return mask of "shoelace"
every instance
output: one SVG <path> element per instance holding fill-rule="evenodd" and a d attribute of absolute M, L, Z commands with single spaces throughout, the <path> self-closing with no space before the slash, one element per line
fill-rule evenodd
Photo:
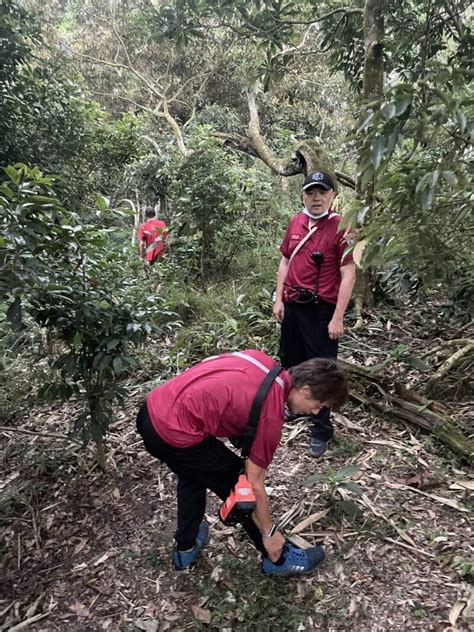
<path fill-rule="evenodd" d="M 305 551 L 300 549 L 292 548 L 294 549 L 287 549 L 291 555 L 296 557 L 298 560 L 298 558 L 302 560 L 305 559 L 307 559 L 307 555 Z"/>

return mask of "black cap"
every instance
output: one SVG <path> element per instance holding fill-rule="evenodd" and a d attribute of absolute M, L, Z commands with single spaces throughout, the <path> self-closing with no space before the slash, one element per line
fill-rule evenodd
<path fill-rule="evenodd" d="M 318 171 L 308 175 L 305 179 L 303 185 L 302 190 L 305 191 L 312 187 L 316 186 L 320 187 L 326 191 L 335 190 L 334 182 L 332 176 L 327 172 L 322 171 Z"/>

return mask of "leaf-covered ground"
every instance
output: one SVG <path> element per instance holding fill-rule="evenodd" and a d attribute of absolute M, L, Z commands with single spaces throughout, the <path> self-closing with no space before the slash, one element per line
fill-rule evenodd
<path fill-rule="evenodd" d="M 473 484 L 469 473 L 439 442 L 407 425 L 350 404 L 335 418 L 337 438 L 321 462 L 306 456 L 307 430 L 303 420 L 287 428 L 268 479 L 272 510 L 287 536 L 325 546 L 328 558 L 315 575 L 300 579 L 264 578 L 257 555 L 238 528 L 226 528 L 217 521 L 217 503 L 210 496 L 207 515 L 212 537 L 195 569 L 176 574 L 169 563 L 175 513 L 174 476 L 144 451 L 134 428 L 134 416 L 144 394 L 139 387 L 132 391 L 126 410 L 118 414 L 110 432 L 108 469 L 105 474 L 98 470 L 88 454 L 62 438 L 70 412 L 67 407 L 32 410 L 19 429 L 26 432 L 1 431 L 4 476 L 1 491 L 3 584 L 0 605 L 0 630 L 73 631 L 242 630 L 352 630 L 376 632 L 390 630 L 468 630 L 474 615 L 474 598 L 469 583 L 473 575 L 472 529 L 468 503 Z M 350 463 L 362 466 L 352 478 L 364 491 L 359 497 L 344 489 L 331 497 L 325 482 L 306 488 L 303 481 L 316 472 L 324 474 L 329 466 L 337 470 Z M 398 340 L 388 339 L 386 322 L 381 326 L 382 346 L 370 329 L 357 338 L 358 362 L 369 364 Z M 362 514 L 351 519 L 334 511 L 335 502 L 345 499 L 356 502 Z M 454 416 L 465 416 L 469 403 L 451 410 Z M 345 347 L 357 347 L 349 338 Z M 390 331 L 403 332 L 390 324 Z"/>

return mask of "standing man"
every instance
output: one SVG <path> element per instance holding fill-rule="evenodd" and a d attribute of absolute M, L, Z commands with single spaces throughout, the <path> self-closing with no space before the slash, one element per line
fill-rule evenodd
<path fill-rule="evenodd" d="M 178 515 L 172 558 L 176 570 L 185 570 L 195 562 L 208 538 L 208 526 L 204 519 L 207 488 L 225 501 L 244 469 L 257 501 L 252 514 L 240 518 L 240 522 L 255 546 L 262 554 L 262 571 L 268 575 L 306 574 L 312 572 L 324 558 L 324 550 L 318 546 L 308 549 L 300 549 L 289 544 L 275 526 L 271 516 L 265 486 L 267 471 L 280 440 L 284 421 L 285 405 L 295 414 L 317 413 L 324 405 L 337 407 L 345 401 L 348 389 L 345 374 L 332 359 L 313 359 L 280 374 L 271 384 L 261 406 L 256 433 L 245 461 L 216 437 L 238 438 L 245 434 L 250 411 L 263 380 L 276 363 L 272 358 L 260 351 L 248 350 L 242 352 L 228 353 L 207 359 L 153 390 L 138 414 L 137 427 L 148 452 L 168 466 L 178 477 L 177 491 Z"/>
<path fill-rule="evenodd" d="M 154 208 L 148 205 L 145 209 L 145 215 L 146 221 L 138 227 L 138 236 L 140 251 L 140 256 L 144 261 L 146 266 L 150 266 L 159 258 L 163 258 L 165 253 L 166 240 L 168 236 L 168 229 L 164 221 L 157 219 Z"/>
<path fill-rule="evenodd" d="M 303 184 L 302 197 L 304 208 L 291 219 L 280 248 L 282 256 L 278 271 L 276 297 L 272 315 L 281 323 L 280 359 L 284 367 L 288 368 L 314 357 L 337 358 L 338 340 L 344 331 L 343 319 L 355 281 L 355 266 L 351 254 L 344 254 L 350 243 L 346 234 L 339 230 L 340 216 L 330 210 L 336 194 L 333 177 L 329 172 L 319 171 L 307 176 Z M 317 414 L 311 414 L 312 425 L 309 454 L 314 457 L 320 457 L 325 453 L 329 439 L 333 436 L 329 407 L 325 407 Z"/>

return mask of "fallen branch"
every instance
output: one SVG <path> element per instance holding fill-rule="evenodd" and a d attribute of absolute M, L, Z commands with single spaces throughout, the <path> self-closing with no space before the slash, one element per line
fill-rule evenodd
<path fill-rule="evenodd" d="M 375 507 L 368 497 L 364 494 L 360 500 L 363 505 L 372 513 L 377 517 L 380 518 L 394 529 L 404 542 L 403 544 L 395 540 L 390 540 L 395 544 L 400 545 L 422 556 L 430 558 L 434 557 L 434 555 L 423 550 L 417 547 L 416 544 L 411 537 L 392 520 Z"/>
<path fill-rule="evenodd" d="M 430 498 L 441 504 L 451 507 L 459 511 L 464 512 L 468 512 L 469 510 L 461 505 L 455 500 L 448 498 L 443 497 L 436 494 L 432 494 L 416 488 L 407 485 L 396 483 L 392 483 L 386 482 L 387 487 L 395 489 L 399 489 L 404 491 L 408 491 L 417 494 L 419 494 L 425 497 Z"/>
<path fill-rule="evenodd" d="M 45 437 L 61 439 L 75 444 L 82 445 L 80 441 L 65 435 L 53 433 L 42 432 L 32 431 L 27 429 L 21 428 L 8 427 L 0 426 L 0 432 L 7 432 L 20 433 Z"/>
<path fill-rule="evenodd" d="M 384 541 L 385 541 L 401 547 L 410 551 L 411 551 L 416 554 L 424 556 L 425 557 L 432 558 L 436 557 L 434 555 L 419 549 L 413 547 L 407 544 L 385 536 Z"/>
<path fill-rule="evenodd" d="M 25 620 L 10 628 L 9 627 L 9 632 L 19 632 L 23 630 L 33 623 L 50 615 L 52 611 L 52 608 L 50 611 L 45 613 L 32 616 Z"/>
<path fill-rule="evenodd" d="M 438 402 L 432 401 L 413 391 L 408 391 L 399 383 L 390 381 L 387 377 L 368 368 L 353 364 L 339 359 L 339 363 L 349 376 L 357 379 L 357 385 L 358 389 L 351 392 L 351 396 L 360 402 L 373 407 L 380 411 L 405 420 L 433 434 L 454 452 L 470 463 L 474 463 L 474 441 L 462 429 L 455 425 L 449 417 L 445 408 Z M 375 387 L 381 397 L 373 394 L 364 394 L 360 392 L 361 382 L 368 382 L 371 389 Z"/>
<path fill-rule="evenodd" d="M 436 384 L 456 365 L 465 357 L 474 350 L 474 341 L 471 340 L 463 347 L 450 356 L 441 366 L 427 382 L 424 389 L 426 394 L 432 393 L 435 389 Z"/>

